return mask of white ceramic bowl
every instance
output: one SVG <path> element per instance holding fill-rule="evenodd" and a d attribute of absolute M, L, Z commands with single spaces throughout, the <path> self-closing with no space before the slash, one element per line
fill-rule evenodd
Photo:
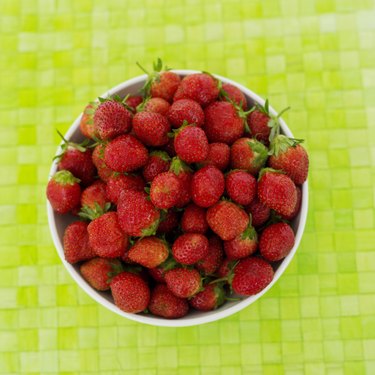
<path fill-rule="evenodd" d="M 72 216 L 66 215 L 60 215 L 55 213 L 47 200 L 47 206 L 49 225 L 54 243 L 62 262 L 67 270 L 82 289 L 95 300 L 108 309 L 126 318 L 143 323 L 158 326 L 179 327 L 196 325 L 211 322 L 231 315 L 241 310 L 250 305 L 268 291 L 277 281 L 284 272 L 297 251 L 304 230 L 308 208 L 308 185 L 306 181 L 302 186 L 302 203 L 300 213 L 294 220 L 292 224 L 295 232 L 295 245 L 287 257 L 279 264 L 272 281 L 266 288 L 256 295 L 248 297 L 236 302 L 227 302 L 222 306 L 216 310 L 208 312 L 202 312 L 192 311 L 186 316 L 179 319 L 169 320 L 151 315 L 141 314 L 132 314 L 124 312 L 115 305 L 109 292 L 99 292 L 92 288 L 80 275 L 78 266 L 72 265 L 65 260 L 63 248 L 63 234 L 66 227 L 69 223 L 77 219 Z M 116 94 L 122 97 L 128 94 L 134 94 L 142 87 L 147 77 L 146 75 L 142 75 L 124 82 L 104 93 L 102 97 Z M 250 90 L 239 84 L 229 79 L 216 75 L 216 77 L 222 81 L 238 87 L 245 95 L 250 104 L 255 102 L 264 105 L 264 100 Z M 65 135 L 66 140 L 81 141 L 83 137 L 80 132 L 79 125 L 82 113 L 73 123 Z M 293 135 L 284 121 L 280 119 L 282 133 L 293 138 Z M 182 77 L 197 72 L 190 70 L 173 70 Z M 57 163 L 53 162 L 50 172 L 50 177 L 54 175 L 57 169 Z M 275 115 L 278 113 L 270 106 L 270 112 Z M 58 155 L 61 151 L 60 146 L 57 151 Z"/>

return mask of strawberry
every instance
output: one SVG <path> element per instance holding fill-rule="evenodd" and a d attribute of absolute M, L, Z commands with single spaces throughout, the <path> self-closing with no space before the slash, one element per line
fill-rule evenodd
<path fill-rule="evenodd" d="M 308 173 L 309 163 L 307 152 L 300 144 L 304 140 L 289 138 L 280 134 L 275 137 L 271 142 L 269 162 L 270 167 L 284 172 L 292 179 L 295 184 L 300 185 L 306 181 Z"/>
<path fill-rule="evenodd" d="M 96 166 L 98 174 L 101 180 L 105 182 L 109 181 L 108 180 L 115 172 L 106 165 L 104 159 L 104 153 L 106 146 L 107 145 L 103 143 L 99 143 L 95 148 L 92 154 L 92 160 L 94 165 Z"/>
<path fill-rule="evenodd" d="M 258 197 L 260 201 L 271 209 L 275 210 L 279 214 L 287 216 L 291 215 L 293 212 L 297 203 L 297 192 L 296 187 L 291 179 L 286 175 L 279 171 L 268 168 L 264 168 L 259 174 L 258 185 Z"/>
<path fill-rule="evenodd" d="M 231 167 L 234 169 L 243 169 L 254 175 L 258 173 L 260 169 L 264 167 L 268 157 L 268 150 L 263 144 L 259 142 L 254 139 L 248 138 L 241 138 L 236 140 L 231 147 Z"/>
<path fill-rule="evenodd" d="M 64 254 L 66 261 L 72 264 L 85 260 L 90 259 L 95 257 L 96 255 L 92 248 L 90 247 L 89 243 L 89 239 L 87 229 L 87 223 L 79 221 L 77 221 L 68 225 L 65 230 L 63 238 L 63 242 Z"/>
<path fill-rule="evenodd" d="M 257 187 L 257 183 L 255 177 L 248 173 L 244 171 L 240 170 L 232 170 L 226 175 L 225 180 L 226 191 L 230 199 L 234 202 L 241 205 L 246 205 L 250 204 L 256 195 Z"/>
<path fill-rule="evenodd" d="M 194 269 L 182 268 L 175 268 L 170 270 L 165 273 L 165 280 L 168 287 L 171 292 L 176 296 L 182 298 L 189 298 L 191 297 L 200 291 L 202 282 L 201 277 L 198 271 Z"/>
<path fill-rule="evenodd" d="M 210 275 L 214 273 L 219 267 L 222 264 L 224 252 L 223 251 L 222 241 L 215 234 L 208 238 L 209 244 L 208 254 L 196 264 L 196 268 L 200 271 L 205 275 Z"/>
<path fill-rule="evenodd" d="M 220 170 L 213 166 L 206 166 L 196 172 L 193 176 L 191 186 L 192 198 L 195 204 L 201 207 L 207 208 L 215 204 L 220 198 L 224 192 L 225 186 L 225 179 L 223 174 Z"/>
<path fill-rule="evenodd" d="M 145 182 L 140 175 L 126 174 L 115 174 L 109 178 L 106 185 L 106 195 L 109 201 L 117 205 L 119 197 L 124 190 L 132 190 L 143 191 L 145 186 Z"/>
<path fill-rule="evenodd" d="M 143 102 L 143 97 L 139 95 L 128 95 L 124 100 L 125 104 L 129 107 L 134 114 L 136 112 L 136 108 Z"/>
<path fill-rule="evenodd" d="M 143 236 L 147 236 L 155 234 L 160 218 L 160 214 L 153 204 L 149 201 L 146 193 L 137 191 L 125 190 L 121 195 L 117 206 L 117 210 L 120 226 L 124 232 L 130 236 L 135 236 L 139 237 Z"/>
<path fill-rule="evenodd" d="M 226 255 L 229 260 L 234 260 L 244 258 L 249 256 L 256 252 L 258 244 L 257 234 L 253 226 L 249 224 L 245 231 L 232 240 L 224 242 L 224 248 Z"/>
<path fill-rule="evenodd" d="M 206 210 L 192 203 L 185 208 L 181 221 L 181 227 L 184 232 L 195 233 L 199 233 L 204 234 L 208 229 L 208 225 L 206 219 Z"/>
<path fill-rule="evenodd" d="M 121 257 L 124 253 L 128 246 L 129 242 L 128 236 L 123 231 L 120 227 L 117 214 L 116 212 L 108 212 L 95 219 L 89 224 L 87 229 L 89 234 L 89 244 L 98 256 L 105 258 L 112 258 Z"/>
<path fill-rule="evenodd" d="M 79 183 L 80 180 L 74 177 L 71 172 L 65 170 L 61 170 L 54 175 L 49 181 L 47 186 L 46 193 L 48 199 L 53 209 L 58 213 L 63 214 L 67 213 L 79 205 L 80 201 L 81 193 L 81 189 Z"/>
<path fill-rule="evenodd" d="M 260 258 L 254 257 L 250 257 L 240 261 L 235 267 L 233 273 L 233 277 L 231 282 L 231 286 L 234 292 L 241 295 L 246 296 L 254 295 L 260 292 L 271 282 L 273 278 L 274 272 L 270 264 L 264 260 Z"/>
<path fill-rule="evenodd" d="M 212 76 L 208 74 L 204 73 L 196 73 L 188 75 L 183 78 L 179 87 L 179 92 L 175 94 L 174 101 L 181 99 L 191 99 L 197 102 L 204 108 L 212 102 L 216 100 L 219 94 L 219 90 L 217 80 Z"/>
<path fill-rule="evenodd" d="M 165 272 L 163 268 L 161 267 L 154 267 L 156 268 L 152 268 L 148 269 L 148 271 L 150 275 L 156 282 L 165 284 L 164 273 Z"/>
<path fill-rule="evenodd" d="M 169 123 L 166 117 L 159 113 L 149 112 L 139 112 L 134 116 L 133 123 L 133 130 L 138 139 L 144 144 L 148 146 L 162 146 L 167 144 L 169 140 L 168 135 L 171 128 Z"/>
<path fill-rule="evenodd" d="M 221 170 L 222 171 L 226 170 L 229 164 L 230 160 L 230 148 L 226 143 L 213 143 L 209 144 L 209 148 L 207 158 L 199 164 L 200 168 L 208 165 L 212 165 Z"/>
<path fill-rule="evenodd" d="M 219 266 L 217 270 L 216 271 L 216 275 L 220 278 L 227 279 L 229 276 L 231 272 L 231 271 L 237 263 L 237 261 L 231 260 L 227 258 L 225 258 Z"/>
<path fill-rule="evenodd" d="M 146 282 L 139 275 L 128 272 L 122 272 L 114 277 L 111 282 L 110 285 L 111 290 L 114 301 L 117 307 L 126 312 L 131 313 L 137 313 L 146 309 L 150 300 L 150 290 Z"/>
<path fill-rule="evenodd" d="M 227 201 L 220 201 L 208 209 L 206 217 L 208 223 L 210 227 L 223 241 L 228 241 L 232 240 L 242 233 L 247 227 L 249 223 L 249 217 L 245 211 L 234 203 Z"/>
<path fill-rule="evenodd" d="M 97 108 L 94 115 L 94 122 L 95 132 L 100 139 L 107 140 L 112 139 L 123 134 L 127 133 L 131 130 L 132 122 L 132 114 L 124 105 L 124 104 L 112 99 L 100 99 L 101 103 Z"/>
<path fill-rule="evenodd" d="M 90 102 L 85 108 L 82 115 L 80 122 L 80 128 L 81 132 L 85 137 L 93 139 L 95 135 L 94 119 L 93 121 L 95 111 L 100 103 L 94 102 Z"/>
<path fill-rule="evenodd" d="M 209 246 L 208 239 L 204 235 L 197 233 L 185 233 L 177 238 L 173 244 L 172 249 L 172 253 L 175 260 L 180 263 L 186 265 L 191 265 L 201 260 L 208 254 Z"/>
<path fill-rule="evenodd" d="M 287 224 L 283 222 L 272 224 L 264 229 L 260 236 L 259 245 L 260 252 L 263 257 L 264 258 L 269 261 L 278 261 L 282 259 L 287 256 L 293 247 L 295 242 L 294 232 L 291 227 Z"/>
<path fill-rule="evenodd" d="M 80 272 L 83 277 L 91 286 L 97 290 L 101 291 L 105 291 L 110 289 L 109 285 L 112 278 L 116 275 L 123 271 L 123 268 L 120 260 L 116 259 L 95 258 L 83 263 L 80 267 Z"/>
<path fill-rule="evenodd" d="M 83 191 L 81 195 L 81 207 L 86 207 L 90 209 L 96 209 L 98 205 L 98 208 L 104 209 L 106 204 L 108 201 L 106 193 L 106 184 L 101 181 L 97 181 L 85 189 Z"/>
<path fill-rule="evenodd" d="M 111 141 L 106 147 L 104 153 L 104 160 L 106 165 L 113 170 L 117 172 L 132 172 L 146 165 L 148 160 L 148 151 L 144 145 L 132 135 L 122 135 Z"/>
<path fill-rule="evenodd" d="M 182 99 L 173 102 L 167 114 L 168 119 L 174 128 L 178 128 L 183 125 L 183 123 L 193 124 L 199 127 L 202 127 L 204 123 L 204 112 L 202 108 L 196 101 L 188 99 Z"/>
<path fill-rule="evenodd" d="M 166 260 L 168 256 L 169 252 L 167 242 L 154 236 L 150 236 L 139 239 L 130 249 L 128 255 L 129 259 L 147 268 L 154 268 L 158 266 Z"/>
<path fill-rule="evenodd" d="M 302 201 L 302 192 L 300 187 L 298 186 L 296 186 L 297 194 L 297 201 L 294 209 L 290 215 L 281 215 L 281 218 L 290 221 L 296 217 L 300 210 Z"/>
<path fill-rule="evenodd" d="M 148 98 L 144 101 L 143 105 L 138 107 L 138 111 L 152 112 L 162 114 L 160 115 L 166 116 L 170 108 L 170 106 L 169 102 L 162 98 L 156 97 L 152 97 L 154 98 Z"/>
<path fill-rule="evenodd" d="M 173 319 L 180 318 L 184 316 L 188 313 L 189 306 L 186 299 L 180 298 L 176 296 L 170 291 L 166 285 L 162 284 L 156 285 L 151 294 L 150 302 L 148 308 L 152 314 L 165 318 L 169 319 Z"/>
<path fill-rule="evenodd" d="M 214 310 L 222 305 L 225 301 L 225 294 L 224 290 L 222 286 L 218 284 L 209 284 L 204 287 L 204 289 L 192 297 L 189 301 L 190 305 L 195 309 L 199 311 L 209 311 Z"/>
<path fill-rule="evenodd" d="M 244 110 L 248 109 L 247 108 L 247 101 L 245 96 L 240 89 L 233 85 L 228 83 L 223 83 L 222 85 L 221 92 L 223 99 L 223 100 L 227 100 L 228 97 L 230 101 L 231 101 L 235 103 L 239 106 Z"/>
<path fill-rule="evenodd" d="M 200 162 L 206 159 L 209 150 L 207 137 L 204 131 L 201 128 L 191 125 L 180 127 L 175 136 L 174 143 L 175 150 L 178 157 L 185 162 L 190 163 Z"/>
<path fill-rule="evenodd" d="M 166 212 L 161 210 L 161 213 L 160 222 L 157 231 L 157 233 L 162 233 L 160 234 L 168 233 L 172 232 L 179 224 L 179 216 L 176 211 L 170 209 Z"/>
<path fill-rule="evenodd" d="M 166 209 L 170 208 L 174 206 L 179 202 L 182 186 L 180 181 L 177 177 L 173 172 L 164 172 L 157 175 L 153 180 L 151 184 L 150 193 L 150 197 L 152 202 L 157 208 L 162 209 Z"/>
<path fill-rule="evenodd" d="M 267 221 L 270 217 L 270 211 L 269 207 L 268 207 L 259 201 L 258 197 L 256 196 L 252 202 L 251 203 L 251 204 L 246 207 L 246 213 L 247 211 L 250 215 L 251 213 L 252 221 L 252 225 L 255 227 L 259 227 L 266 223 Z"/>
<path fill-rule="evenodd" d="M 142 172 L 144 177 L 147 182 L 151 182 L 158 174 L 165 172 L 169 170 L 171 160 L 168 154 L 164 151 L 152 151 L 149 156 L 148 162 L 144 167 Z"/>
<path fill-rule="evenodd" d="M 180 181 L 181 185 L 180 198 L 177 207 L 182 207 L 186 205 L 190 202 L 191 198 L 191 183 L 193 175 L 192 173 L 192 169 L 186 164 L 177 157 L 174 157 L 170 167 L 170 171 L 174 173 Z"/>

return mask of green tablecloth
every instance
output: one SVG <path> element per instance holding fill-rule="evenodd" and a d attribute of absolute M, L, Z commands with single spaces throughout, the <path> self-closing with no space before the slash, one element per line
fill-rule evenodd
<path fill-rule="evenodd" d="M 375 252 L 374 193 L 375 147 L 375 4 L 373 0 L 235 0 L 231 1 L 167 0 L 97 1 L 79 0 L 0 0 L 0 123 L 1 127 L 0 240 L 0 373 L 131 374 L 293 374 L 375 374 Z M 244 311 L 221 321 L 197 327 L 173 329 L 150 327 L 126 320 L 99 306 L 76 286 L 59 261 L 48 230 L 44 194 L 51 158 L 59 141 L 55 128 L 65 131 L 87 102 L 114 85 L 140 73 L 134 62 L 138 60 L 147 66 L 159 55 L 172 67 L 207 70 L 236 80 L 269 99 L 277 110 L 291 104 L 292 110 L 283 116 L 296 136 L 306 138 L 311 161 L 310 184 L 311 194 L 307 227 L 299 251 L 285 274 L 269 293 Z"/>

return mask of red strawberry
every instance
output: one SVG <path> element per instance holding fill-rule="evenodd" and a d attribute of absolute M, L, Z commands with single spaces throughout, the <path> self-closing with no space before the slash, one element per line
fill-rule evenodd
<path fill-rule="evenodd" d="M 189 298 L 199 292 L 201 287 L 201 277 L 198 271 L 194 269 L 182 268 L 175 268 L 170 270 L 165 273 L 165 277 L 166 283 L 170 291 L 176 296 L 182 298 Z"/>
<path fill-rule="evenodd" d="M 250 214 L 251 214 L 252 220 L 252 225 L 255 227 L 259 227 L 266 223 L 267 221 L 270 217 L 270 210 L 267 206 L 260 202 L 257 196 L 256 196 L 250 205 L 246 207 L 246 211 Z"/>
<path fill-rule="evenodd" d="M 181 185 L 181 189 L 179 202 L 176 207 L 182 207 L 189 203 L 191 199 L 191 183 L 193 175 L 192 173 L 192 169 L 177 157 L 174 157 L 170 167 L 170 171 L 174 173 L 180 181 Z"/>
<path fill-rule="evenodd" d="M 97 290 L 103 291 L 111 289 L 109 285 L 112 278 L 119 273 L 123 271 L 123 268 L 120 260 L 116 259 L 94 258 L 82 264 L 80 268 L 80 271 L 83 277 L 91 286 Z"/>
<path fill-rule="evenodd" d="M 192 203 L 185 208 L 181 221 L 181 227 L 184 232 L 195 233 L 199 233 L 204 234 L 208 229 L 208 225 L 206 219 L 206 210 Z"/>
<path fill-rule="evenodd" d="M 92 160 L 94 165 L 96 166 L 98 174 L 101 180 L 105 182 L 109 181 L 108 180 L 115 172 L 106 165 L 104 159 L 104 153 L 106 146 L 105 144 L 99 143 L 95 148 L 92 155 Z"/>
<path fill-rule="evenodd" d="M 106 165 L 113 170 L 117 172 L 132 172 L 146 165 L 148 160 L 148 152 L 145 146 L 132 135 L 123 135 L 116 138 L 107 145 L 104 152 L 104 160 Z"/>
<path fill-rule="evenodd" d="M 249 256 L 256 252 L 258 244 L 257 234 L 253 226 L 249 224 L 245 231 L 232 240 L 224 242 L 224 248 L 226 255 L 229 260 L 234 260 L 244 258 Z"/>
<path fill-rule="evenodd" d="M 196 172 L 193 176 L 191 186 L 192 198 L 195 204 L 201 207 L 209 207 L 215 204 L 220 198 L 224 192 L 225 186 L 225 181 L 223 173 L 220 170 L 213 166 L 206 166 Z"/>
<path fill-rule="evenodd" d="M 95 257 L 96 255 L 92 248 L 90 247 L 89 243 L 89 239 L 87 229 L 87 223 L 79 221 L 77 221 L 68 225 L 65 230 L 63 238 L 63 242 L 64 254 L 66 261 L 72 264 L 85 260 L 90 259 Z"/>
<path fill-rule="evenodd" d="M 147 182 L 151 182 L 158 174 L 168 171 L 170 166 L 170 158 L 168 154 L 164 151 L 154 151 L 151 152 L 147 163 L 144 167 L 142 172 L 144 177 Z"/>
<path fill-rule="evenodd" d="M 222 171 L 226 170 L 229 164 L 230 160 L 230 148 L 227 144 L 223 143 L 209 143 L 209 149 L 208 154 L 206 159 L 199 164 L 202 167 L 208 165 L 212 165 L 221 170 Z"/>
<path fill-rule="evenodd" d="M 246 296 L 254 295 L 260 292 L 271 282 L 273 278 L 274 272 L 270 264 L 264 260 L 260 258 L 255 257 L 252 257 L 241 260 L 234 269 L 233 274 L 233 278 L 231 284 L 233 291 L 238 294 Z"/>
<path fill-rule="evenodd" d="M 67 213 L 78 206 L 80 202 L 81 193 L 81 189 L 79 183 L 79 179 L 75 178 L 72 173 L 66 170 L 61 170 L 54 175 L 49 181 L 47 186 L 46 193 L 48 199 L 53 209 L 58 213 L 63 214 Z"/>
<path fill-rule="evenodd" d="M 148 146 L 162 146 L 167 144 L 169 140 L 168 135 L 171 129 L 170 125 L 166 117 L 159 113 L 149 112 L 139 112 L 134 116 L 133 123 L 133 130 L 138 139 L 144 144 Z"/>
<path fill-rule="evenodd" d="M 173 172 L 165 172 L 156 176 L 153 180 L 151 184 L 150 193 L 150 197 L 152 202 L 157 208 L 162 209 L 166 209 L 170 208 L 174 206 L 179 202 L 182 186 L 180 181 L 177 177 Z"/>
<path fill-rule="evenodd" d="M 82 115 L 80 122 L 80 129 L 82 134 L 86 137 L 91 139 L 95 136 L 95 132 L 94 121 L 93 119 L 95 111 L 99 104 L 100 103 L 94 102 L 90 102 L 85 108 Z"/>
<path fill-rule="evenodd" d="M 208 253 L 209 246 L 208 239 L 204 235 L 197 233 L 185 233 L 177 238 L 173 244 L 172 251 L 173 256 L 176 261 L 182 264 L 187 265 L 191 265 L 203 259 Z"/>
<path fill-rule="evenodd" d="M 106 204 L 108 200 L 106 193 L 106 184 L 101 181 L 97 181 L 85 189 L 83 191 L 81 195 L 81 207 L 86 207 L 94 210 L 98 207 L 104 210 Z"/>
<path fill-rule="evenodd" d="M 129 313 L 137 313 L 146 309 L 149 303 L 150 297 L 150 290 L 146 282 L 139 275 L 128 272 L 122 272 L 113 278 L 110 284 L 112 295 L 116 306 L 122 310 Z"/>
<path fill-rule="evenodd" d="M 173 319 L 180 318 L 184 316 L 188 313 L 189 306 L 186 300 L 176 296 L 170 291 L 166 285 L 162 284 L 157 284 L 152 292 L 150 302 L 148 308 L 153 315 L 164 317 L 162 318 Z"/>
<path fill-rule="evenodd" d="M 199 311 L 208 311 L 213 310 L 221 306 L 225 301 L 225 294 L 224 290 L 222 286 L 218 284 L 209 284 L 204 287 L 203 291 L 198 293 L 190 299 L 189 304 L 195 309 Z"/>
<path fill-rule="evenodd" d="M 199 127 L 202 127 L 204 123 L 204 112 L 202 108 L 196 101 L 188 99 L 183 99 L 173 102 L 167 114 L 168 119 L 174 128 L 178 128 L 184 124 L 182 123 L 194 124 Z"/>
<path fill-rule="evenodd" d="M 261 202 L 277 212 L 282 215 L 288 216 L 292 214 L 297 203 L 297 192 L 296 187 L 290 178 L 281 172 L 268 168 L 264 168 L 260 173 L 258 183 L 258 197 Z"/>
<path fill-rule="evenodd" d="M 297 192 L 297 201 L 295 207 L 293 211 L 290 215 L 281 215 L 281 216 L 283 219 L 291 221 L 293 219 L 297 216 L 300 210 L 302 201 L 302 192 L 300 187 L 298 186 L 296 186 Z"/>
<path fill-rule="evenodd" d="M 188 75 L 182 79 L 179 89 L 179 93 L 174 96 L 174 101 L 181 99 L 191 99 L 199 103 L 202 107 L 206 106 L 217 99 L 219 92 L 218 85 L 216 79 L 210 75 L 205 73 L 196 73 Z"/>
<path fill-rule="evenodd" d="M 112 139 L 123 134 L 127 133 L 131 130 L 132 122 L 132 113 L 121 103 L 117 101 L 110 99 L 104 99 L 97 108 L 94 115 L 94 125 L 96 134 L 101 138 L 99 139 L 107 140 Z"/>
<path fill-rule="evenodd" d="M 129 259 L 147 268 L 154 268 L 158 266 L 166 260 L 169 254 L 167 242 L 154 236 L 150 236 L 139 239 L 130 249 L 128 255 Z"/>
<path fill-rule="evenodd" d="M 149 98 L 145 100 L 144 105 L 140 108 L 138 109 L 141 111 L 158 113 L 164 116 L 166 116 L 169 110 L 170 106 L 169 102 L 162 98 L 158 97 L 152 97 L 154 98 Z"/>
<path fill-rule="evenodd" d="M 159 283 L 165 283 L 164 275 L 164 271 L 165 272 L 163 268 L 159 266 L 159 267 L 152 268 L 148 269 L 148 271 L 152 278 Z"/>
<path fill-rule="evenodd" d="M 137 112 L 136 111 L 137 106 L 141 104 L 143 101 L 143 97 L 139 95 L 129 95 L 125 100 L 125 104 L 129 107 L 130 107 L 133 113 Z"/>
<path fill-rule="evenodd" d="M 188 125 L 180 128 L 175 136 L 174 143 L 175 150 L 179 158 L 187 163 L 191 163 L 200 162 L 206 159 L 209 150 L 208 141 L 205 132 L 200 128 L 192 125 Z"/>
<path fill-rule="evenodd" d="M 115 174 L 109 178 L 106 185 L 106 194 L 109 201 L 117 205 L 119 197 L 124 190 L 132 190 L 143 191 L 145 186 L 145 182 L 140 175 L 124 174 Z"/>
<path fill-rule="evenodd" d="M 124 233 L 120 227 L 117 214 L 116 212 L 108 212 L 95 219 L 88 225 L 89 241 L 90 245 L 97 255 L 104 258 L 114 258 L 123 256 L 124 253 L 128 246 L 129 242 L 128 236 Z"/>
<path fill-rule="evenodd" d="M 249 217 L 247 213 L 241 208 L 235 204 L 231 202 L 227 201 L 220 201 L 213 206 L 208 209 L 206 217 L 209 225 L 212 230 L 223 240 L 228 241 L 232 240 L 242 233 L 247 227 L 249 223 Z"/>
<path fill-rule="evenodd" d="M 120 226 L 124 232 L 130 236 L 135 236 L 139 237 L 143 236 L 147 236 L 155 234 L 160 218 L 160 214 L 153 204 L 149 201 L 146 193 L 137 191 L 125 190 L 121 195 L 118 203 L 117 210 Z"/>
<path fill-rule="evenodd" d="M 266 260 L 271 261 L 278 261 L 282 259 L 287 256 L 293 247 L 295 242 L 295 238 L 294 233 L 291 227 L 287 223 L 279 222 L 281 223 L 272 224 L 265 228 L 261 234 L 259 242 L 259 247 L 261 254 Z"/>
<path fill-rule="evenodd" d="M 308 173 L 309 163 L 308 155 L 306 151 L 299 143 L 303 142 L 303 140 L 289 138 L 283 135 L 277 135 L 271 143 L 269 163 L 270 167 L 275 169 L 284 171 L 293 181 L 295 184 L 299 185 L 306 181 Z"/>
<path fill-rule="evenodd" d="M 209 245 L 208 254 L 194 266 L 205 275 L 210 275 L 214 273 L 219 267 L 222 264 L 224 252 L 223 251 L 222 241 L 216 235 L 212 235 L 209 239 Z"/>
<path fill-rule="evenodd" d="M 257 183 L 255 177 L 248 173 L 244 171 L 240 170 L 234 170 L 229 172 L 226 176 L 225 181 L 226 190 L 228 195 L 231 200 L 238 204 L 242 205 L 246 205 L 250 204 L 256 195 L 257 187 Z"/>
<path fill-rule="evenodd" d="M 263 144 L 259 142 L 254 139 L 248 138 L 241 138 L 235 141 L 231 147 L 231 167 L 234 169 L 243 169 L 254 175 L 256 175 L 262 167 L 264 167 L 268 157 L 268 150 Z"/>
<path fill-rule="evenodd" d="M 223 95 L 223 100 L 227 100 L 227 98 L 238 105 L 239 106 L 244 110 L 248 109 L 247 108 L 247 101 L 245 96 L 240 89 L 233 85 L 228 83 L 223 83 L 221 92 L 225 95 Z"/>
<path fill-rule="evenodd" d="M 157 233 L 162 233 L 160 234 L 169 233 L 173 231 L 179 224 L 179 216 L 176 211 L 170 209 L 165 214 L 165 211 L 162 211 L 161 214 L 160 222 L 157 231 Z"/>
<path fill-rule="evenodd" d="M 243 135 L 245 128 L 243 119 L 233 104 L 225 101 L 216 101 L 209 105 L 205 110 L 205 123 L 204 127 L 207 137 L 210 142 L 222 142 L 230 145 L 232 143 Z"/>

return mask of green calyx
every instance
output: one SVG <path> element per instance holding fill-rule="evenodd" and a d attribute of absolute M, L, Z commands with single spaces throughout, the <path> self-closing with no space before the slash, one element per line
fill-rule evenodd
<path fill-rule="evenodd" d="M 219 283 L 214 286 L 214 291 L 216 298 L 215 309 L 223 305 L 226 300 L 226 294 L 224 290 L 223 285 L 222 283 Z"/>
<path fill-rule="evenodd" d="M 111 101 L 114 101 L 119 103 L 123 105 L 128 111 L 132 112 L 133 110 L 127 103 L 126 105 L 126 100 L 129 98 L 130 94 L 127 95 L 123 98 L 122 99 L 119 95 L 115 94 L 116 95 L 108 95 L 108 96 L 104 98 L 102 97 L 98 97 L 98 99 L 99 103 L 103 103 Z"/>
<path fill-rule="evenodd" d="M 103 208 L 96 202 L 94 202 L 94 206 L 93 208 L 89 206 L 85 205 L 81 208 L 80 212 L 78 213 L 79 217 L 85 220 L 89 220 L 91 221 L 98 218 L 110 210 L 111 206 L 111 203 L 109 202 L 106 203 Z"/>
<path fill-rule="evenodd" d="M 124 266 L 123 268 L 122 263 L 117 260 L 110 260 L 111 271 L 107 273 L 108 280 L 107 281 L 108 285 L 111 282 L 113 277 L 124 271 Z"/>
<path fill-rule="evenodd" d="M 76 178 L 70 171 L 66 170 L 60 170 L 62 171 L 58 171 L 52 178 L 55 182 L 61 185 L 73 185 L 80 182 L 80 179 Z"/>
<path fill-rule="evenodd" d="M 163 270 L 163 274 L 164 273 L 170 270 L 175 268 L 178 264 L 171 255 L 165 261 L 158 266 L 160 268 Z"/>
<path fill-rule="evenodd" d="M 155 150 L 150 153 L 150 156 L 156 156 L 158 157 L 164 161 L 168 162 L 172 160 L 171 159 L 167 152 L 159 150 Z"/>
<path fill-rule="evenodd" d="M 255 167 L 259 168 L 265 165 L 266 162 L 268 157 L 268 150 L 266 146 L 262 143 L 254 139 L 254 140 L 249 141 L 248 144 L 252 151 L 253 151 L 254 157 L 253 163 Z"/>
<path fill-rule="evenodd" d="M 143 229 L 141 233 L 142 233 L 141 237 L 145 237 L 155 235 L 160 221 L 160 218 L 156 220 L 147 228 Z"/>
<path fill-rule="evenodd" d="M 277 157 L 280 153 L 284 153 L 285 152 L 291 147 L 296 147 L 296 146 L 304 141 L 303 139 L 299 139 L 291 138 L 281 134 L 280 134 L 276 136 L 275 136 L 270 145 L 270 149 L 268 153 L 268 155 L 273 155 Z"/>
<path fill-rule="evenodd" d="M 255 229 L 251 224 L 252 218 L 250 213 L 250 219 L 249 224 L 245 230 L 241 235 L 241 239 L 243 240 L 248 239 L 257 241 L 258 238 L 257 233 Z"/>
<path fill-rule="evenodd" d="M 172 129 L 172 132 L 169 132 L 168 135 L 169 138 L 175 138 L 181 131 L 187 127 L 194 127 L 197 125 L 195 124 L 189 124 L 185 119 L 182 124 L 179 128 Z"/>
<path fill-rule="evenodd" d="M 177 157 L 173 157 L 169 171 L 173 172 L 174 174 L 178 176 L 181 172 L 192 172 L 192 170 L 187 164 Z"/>
<path fill-rule="evenodd" d="M 264 174 L 268 172 L 273 173 L 281 174 L 285 174 L 286 173 L 281 170 L 276 170 L 272 168 L 267 168 L 269 167 L 265 168 L 264 168 L 260 170 L 258 180 L 259 182 L 260 180 Z"/>
<path fill-rule="evenodd" d="M 75 143 L 67 140 L 62 134 L 59 130 L 56 130 L 63 142 L 61 146 L 61 148 L 62 152 L 58 155 L 57 155 L 52 159 L 55 160 L 60 161 L 60 160 L 67 151 L 69 148 L 73 148 L 83 153 L 86 152 L 87 149 L 95 146 L 95 144 L 93 145 L 89 145 L 90 141 L 89 139 L 85 139 L 83 142 L 79 143 Z"/>

